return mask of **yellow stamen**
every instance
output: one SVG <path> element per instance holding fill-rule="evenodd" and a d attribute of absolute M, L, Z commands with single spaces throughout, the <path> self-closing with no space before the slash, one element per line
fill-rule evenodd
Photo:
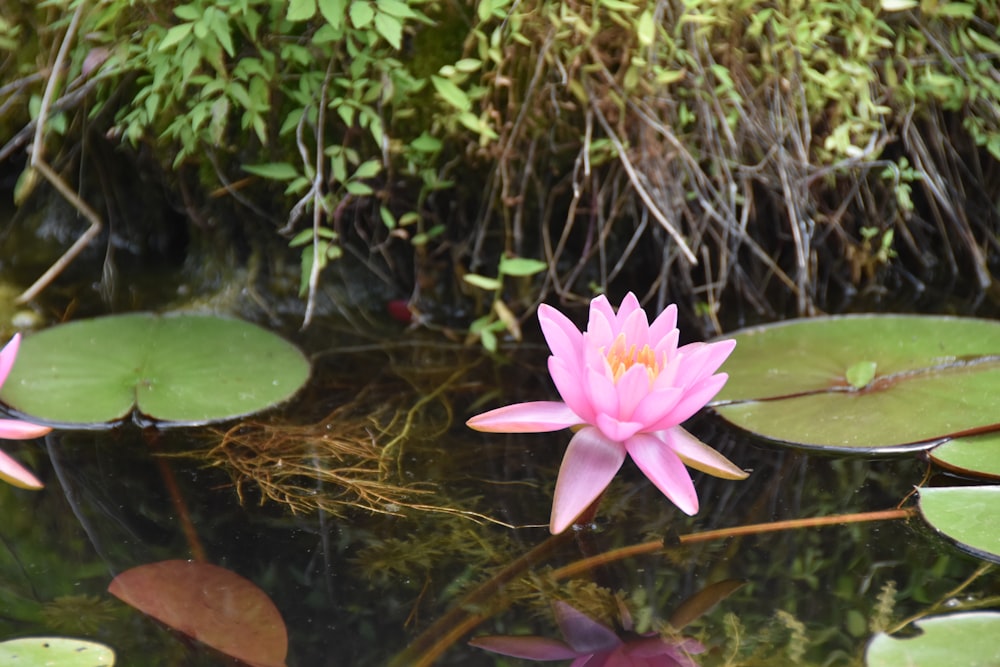
<path fill-rule="evenodd" d="M 656 359 L 655 351 L 647 344 L 637 351 L 635 344 L 629 345 L 624 334 L 619 334 L 607 352 L 606 357 L 612 372 L 613 379 L 616 383 L 623 374 L 635 364 L 640 364 L 645 366 L 651 384 L 666 364 L 666 357 L 665 353 L 661 362 Z"/>

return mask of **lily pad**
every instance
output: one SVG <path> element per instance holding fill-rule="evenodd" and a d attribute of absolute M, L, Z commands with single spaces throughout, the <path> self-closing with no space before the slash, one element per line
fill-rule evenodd
<path fill-rule="evenodd" d="M 60 427 L 82 427 L 124 420 L 135 411 L 137 418 L 184 425 L 196 425 L 248 415 L 288 399 L 306 382 L 310 364 L 294 346 L 273 333 L 241 320 L 195 315 L 158 316 L 147 312 L 84 320 L 57 326 L 24 338 L 16 363 L 0 392 L 0 400 L 34 422 Z"/>
<path fill-rule="evenodd" d="M 15 667 L 19 666 L 34 667 L 45 665 L 55 667 L 110 667 L 115 664 L 115 652 L 110 648 L 101 644 L 80 639 L 59 637 L 27 637 L 0 642 L 0 665 Z"/>
<path fill-rule="evenodd" d="M 954 667 L 959 664 L 965 667 L 995 667 L 1000 664 L 1000 643 L 996 640 L 1000 633 L 1000 612 L 967 612 L 927 618 L 913 624 L 923 632 L 919 636 L 898 638 L 882 633 L 876 635 L 869 644 L 866 654 L 866 667 Z"/>
<path fill-rule="evenodd" d="M 743 330 L 730 335 L 739 342 L 723 368 L 731 377 L 711 405 L 726 420 L 765 439 L 801 447 L 872 453 L 904 452 L 932 447 L 946 437 L 1000 429 L 1000 323 L 980 319 L 902 315 L 865 315 L 802 319 Z"/>
<path fill-rule="evenodd" d="M 919 494 L 919 508 L 926 521 L 933 527 L 964 550 L 984 559 L 1000 562 L 1000 533 L 995 525 L 1000 512 L 1000 486 L 971 486 L 967 487 L 953 487 L 921 488 Z"/>
<path fill-rule="evenodd" d="M 931 460 L 942 467 L 960 474 L 993 479 L 1000 479 L 1000 432 L 994 432 L 981 435 L 962 437 L 948 441 L 930 451 Z"/>
<path fill-rule="evenodd" d="M 205 563 L 179 560 L 171 560 L 139 566 L 121 573 L 111 583 L 107 591 L 129 605 L 156 619 L 171 628 L 197 640 L 224 654 L 256 667 L 284 667 L 288 648 L 287 629 L 279 612 L 267 595 L 252 582 L 224 568 Z"/>

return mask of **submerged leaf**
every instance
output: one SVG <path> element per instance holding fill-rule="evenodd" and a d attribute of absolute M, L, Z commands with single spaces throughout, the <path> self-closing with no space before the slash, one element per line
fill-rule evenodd
<path fill-rule="evenodd" d="M 286 627 L 279 612 L 267 595 L 252 582 L 226 569 L 206 563 L 172 560 L 143 565 L 120 573 L 110 584 L 108 591 L 117 598 L 170 627 L 199 641 L 228 656 L 233 657 L 256 667 L 284 667 L 288 647 Z"/>

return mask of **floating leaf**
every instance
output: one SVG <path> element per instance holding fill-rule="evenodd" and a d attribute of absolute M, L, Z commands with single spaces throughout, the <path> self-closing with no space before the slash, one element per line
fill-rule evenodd
<path fill-rule="evenodd" d="M 189 425 L 203 424 L 253 413 L 288 399 L 304 384 L 309 374 L 309 363 L 295 347 L 269 331 L 239 320 L 193 315 L 160 316 L 141 313 L 84 320 L 57 326 L 25 338 L 20 347 L 18 358 L 0 393 L 0 400 L 37 423 L 67 427 L 81 427 L 122 420 L 135 410 L 146 419 Z"/>
<path fill-rule="evenodd" d="M 121 573 L 111 582 L 108 591 L 126 603 L 170 627 L 203 643 L 224 654 L 257 667 L 283 667 L 288 652 L 287 630 L 279 612 L 267 595 L 252 582 L 224 568 L 205 563 L 177 560 L 171 560 L 140 566 Z"/>
<path fill-rule="evenodd" d="M 115 664 L 115 652 L 110 648 L 101 644 L 74 638 L 54 637 L 27 637 L 0 642 L 0 665 L 15 666 L 87 667 L 110 667 Z"/>
<path fill-rule="evenodd" d="M 965 612 L 927 618 L 913 623 L 923 633 L 914 637 L 898 638 L 881 633 L 877 634 L 869 644 L 866 654 L 866 667 L 954 667 L 958 665 L 965 667 L 993 667 L 1000 664 L 1000 644 L 996 641 L 1000 633 L 1000 612 Z"/>
<path fill-rule="evenodd" d="M 964 318 L 866 315 L 798 320 L 735 332 L 737 347 L 722 369 L 731 377 L 712 405 L 723 418 L 764 438 L 797 446 L 869 452 L 902 451 L 929 448 L 945 437 L 1000 428 L 1000 322 Z"/>
<path fill-rule="evenodd" d="M 963 437 L 950 440 L 930 451 L 930 457 L 936 464 L 960 474 L 989 478 L 1000 478 L 1000 432 L 994 432 L 981 435 Z"/>
<path fill-rule="evenodd" d="M 996 520 L 1000 513 L 1000 486 L 971 486 L 967 487 L 953 487 L 921 488 L 919 495 L 919 508 L 925 520 L 938 531 L 967 551 L 986 559 L 1000 562 L 1000 532 L 996 527 Z"/>

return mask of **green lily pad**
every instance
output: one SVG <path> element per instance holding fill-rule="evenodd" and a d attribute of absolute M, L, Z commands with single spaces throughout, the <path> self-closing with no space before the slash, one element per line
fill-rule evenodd
<path fill-rule="evenodd" d="M 880 632 L 871 640 L 866 652 L 866 667 L 954 667 L 958 665 L 965 667 L 995 667 L 1000 664 L 1000 643 L 996 640 L 1000 633 L 1000 612 L 965 612 L 927 618 L 913 624 L 923 632 L 918 637 L 898 638 Z"/>
<path fill-rule="evenodd" d="M 960 474 L 991 479 L 1000 479 L 1000 432 L 993 432 L 980 435 L 956 438 L 948 441 L 930 451 L 931 460 L 942 467 Z"/>
<path fill-rule="evenodd" d="M 0 391 L 1 401 L 32 421 L 58 427 L 83 427 L 123 420 L 135 411 L 137 418 L 184 425 L 196 425 L 248 415 L 288 399 L 308 380 L 309 364 L 297 348 L 271 332 L 241 320 L 195 315 L 162 316 L 141 313 L 82 320 L 48 329 L 23 339 L 15 365 Z"/>
<path fill-rule="evenodd" d="M 935 529 L 963 549 L 981 558 L 1000 562 L 1000 533 L 995 525 L 1000 512 L 1000 486 L 984 486 L 923 488 L 919 491 L 919 508 L 925 520 Z"/>
<path fill-rule="evenodd" d="M 1000 328 L 999 322 L 966 318 L 895 315 L 866 315 L 803 319 L 743 330 L 728 336 L 737 340 L 737 347 L 722 368 L 731 377 L 711 405 L 725 420 L 764 438 L 801 447 L 872 453 L 902 452 L 929 448 L 947 437 L 1000 428 Z"/>
<path fill-rule="evenodd" d="M 11 667 L 22 666 L 26 667 L 46 665 L 54 667 L 110 667 L 115 664 L 115 652 L 105 645 L 79 639 L 59 637 L 27 637 L 0 642 L 0 664 Z"/>

